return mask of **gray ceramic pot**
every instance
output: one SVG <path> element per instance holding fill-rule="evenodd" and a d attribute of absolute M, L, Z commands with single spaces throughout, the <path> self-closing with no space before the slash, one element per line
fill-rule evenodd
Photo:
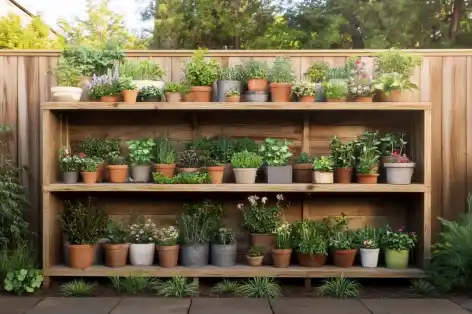
<path fill-rule="evenodd" d="M 62 173 L 63 181 L 66 184 L 75 184 L 78 182 L 78 178 L 79 172 L 77 171 L 73 172 L 64 172 Z"/>
<path fill-rule="evenodd" d="M 411 184 L 412 175 L 413 175 L 416 163 L 384 163 L 383 167 L 384 166 L 386 170 L 386 175 L 387 183 L 389 184 L 406 185 Z"/>
<path fill-rule="evenodd" d="M 208 265 L 209 259 L 209 242 L 204 244 L 188 245 L 181 245 L 181 262 L 182 266 L 191 267 L 196 267 Z"/>
<path fill-rule="evenodd" d="M 225 100 L 225 95 L 228 91 L 233 90 L 237 90 L 235 91 L 241 92 L 241 82 L 239 81 L 228 80 L 224 80 L 222 81 L 217 81 L 217 93 L 216 97 L 217 101 L 222 102 L 226 101 Z"/>
<path fill-rule="evenodd" d="M 212 243 L 211 248 L 211 261 L 212 265 L 222 267 L 227 267 L 236 265 L 237 249 L 237 243 L 224 245 Z"/>
<path fill-rule="evenodd" d="M 287 165 L 285 166 L 266 166 L 264 169 L 266 175 L 267 181 L 267 183 L 272 184 L 289 184 L 293 183 L 292 180 L 292 165 Z"/>
<path fill-rule="evenodd" d="M 316 83 L 315 94 L 315 102 L 325 102 L 326 100 L 326 99 L 323 92 L 322 84 L 320 83 Z"/>
<path fill-rule="evenodd" d="M 264 91 L 247 91 L 244 95 L 246 103 L 247 102 L 267 102 L 268 100 L 268 93 Z"/>
<path fill-rule="evenodd" d="M 131 167 L 131 175 L 134 182 L 148 182 L 150 178 L 151 165 L 136 165 Z"/>

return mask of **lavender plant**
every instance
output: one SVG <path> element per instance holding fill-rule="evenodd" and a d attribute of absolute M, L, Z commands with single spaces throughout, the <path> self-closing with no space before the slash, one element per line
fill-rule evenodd
<path fill-rule="evenodd" d="M 116 66 L 113 71 L 108 70 L 107 74 L 100 76 L 93 75 L 92 80 L 89 86 L 89 93 L 91 97 L 97 99 L 103 96 L 112 96 L 116 94 L 120 91 L 119 80 L 118 68 Z"/>

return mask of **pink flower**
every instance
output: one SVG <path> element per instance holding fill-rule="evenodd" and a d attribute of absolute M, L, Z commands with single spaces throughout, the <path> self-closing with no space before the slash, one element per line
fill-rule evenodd
<path fill-rule="evenodd" d="M 87 156 L 85 153 L 81 152 L 80 154 L 79 152 L 79 157 L 82 158 L 88 157 Z"/>

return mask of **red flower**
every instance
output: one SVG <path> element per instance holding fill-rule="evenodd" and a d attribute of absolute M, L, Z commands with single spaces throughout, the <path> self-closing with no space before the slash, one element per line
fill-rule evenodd
<path fill-rule="evenodd" d="M 356 60 L 356 64 L 360 64 L 361 63 L 361 59 L 360 58 Z"/>
<path fill-rule="evenodd" d="M 80 154 L 79 152 L 79 157 L 82 159 L 86 157 L 87 155 L 85 153 L 81 152 Z"/>

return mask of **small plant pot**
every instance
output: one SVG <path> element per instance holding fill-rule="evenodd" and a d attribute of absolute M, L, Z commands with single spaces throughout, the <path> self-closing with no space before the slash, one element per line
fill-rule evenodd
<path fill-rule="evenodd" d="M 181 173 L 188 173 L 199 172 L 200 170 L 200 168 L 181 168 L 179 167 L 175 169 L 178 171 L 176 172 Z"/>
<path fill-rule="evenodd" d="M 112 96 L 101 96 L 100 98 L 101 102 L 119 102 L 119 97 L 118 95 L 114 95 Z"/>
<path fill-rule="evenodd" d="M 129 249 L 130 261 L 133 266 L 150 266 L 154 263 L 155 244 L 153 243 L 141 244 L 137 244 L 131 243 Z"/>
<path fill-rule="evenodd" d="M 290 102 L 291 100 L 291 89 L 292 85 L 289 83 L 271 83 L 270 86 L 271 98 L 272 102 Z"/>
<path fill-rule="evenodd" d="M 353 249 L 349 250 L 335 250 L 334 255 L 334 265 L 338 267 L 346 268 L 351 267 L 353 266 L 357 251 L 357 249 Z"/>
<path fill-rule="evenodd" d="M 230 91 L 233 90 L 240 92 L 241 92 L 241 83 L 240 81 L 228 80 L 221 80 L 217 81 L 217 101 L 221 102 L 223 101 L 227 101 L 229 100 L 225 100 L 225 94 Z"/>
<path fill-rule="evenodd" d="M 260 267 L 263 263 L 263 256 L 252 256 L 246 255 L 247 262 L 249 266 L 254 267 Z"/>
<path fill-rule="evenodd" d="M 259 247 L 263 248 L 263 264 L 268 265 L 272 264 L 272 251 L 275 247 L 275 234 L 256 234 L 250 233 L 251 246 L 255 247 Z"/>
<path fill-rule="evenodd" d="M 223 163 L 224 170 L 223 179 L 223 183 L 235 183 L 235 178 L 232 165 L 231 163 L 225 163 L 224 165 Z"/>
<path fill-rule="evenodd" d="M 287 268 L 290 266 L 290 262 L 292 251 L 292 249 L 273 249 L 272 252 L 272 256 L 274 267 L 279 268 Z"/>
<path fill-rule="evenodd" d="M 386 170 L 386 175 L 387 183 L 389 184 L 402 185 L 406 185 L 411 184 L 412 175 L 413 175 L 416 163 L 384 163 L 384 167 Z"/>
<path fill-rule="evenodd" d="M 336 168 L 334 172 L 334 176 L 335 180 L 336 183 L 345 184 L 350 184 L 352 179 L 353 168 Z"/>
<path fill-rule="evenodd" d="M 96 170 L 97 172 L 97 183 L 99 183 L 103 181 L 104 180 L 105 162 L 100 162 Z"/>
<path fill-rule="evenodd" d="M 106 266 L 111 267 L 122 267 L 126 266 L 129 247 L 129 244 L 114 244 L 106 243 L 105 245 L 104 243 L 105 258 L 105 262 Z"/>
<path fill-rule="evenodd" d="M 357 97 L 353 100 L 356 102 L 371 102 L 373 101 L 373 97 L 371 96 L 367 96 L 369 97 Z"/>
<path fill-rule="evenodd" d="M 380 101 L 385 102 L 400 102 L 405 101 L 404 99 L 404 95 L 405 93 L 400 90 L 392 90 L 389 95 L 382 91 L 379 94 Z"/>
<path fill-rule="evenodd" d="M 235 179 L 237 184 L 254 184 L 255 182 L 258 169 L 256 168 L 233 168 Z"/>
<path fill-rule="evenodd" d="M 221 184 L 223 183 L 223 179 L 224 171 L 225 170 L 224 166 L 210 166 L 208 167 L 207 168 L 209 177 L 210 176 L 212 184 Z"/>
<path fill-rule="evenodd" d="M 236 265 L 237 251 L 237 243 L 235 243 L 224 245 L 213 243 L 211 245 L 211 261 L 212 265 L 220 267 L 228 267 Z"/>
<path fill-rule="evenodd" d="M 293 164 L 292 166 L 293 170 L 293 182 L 296 183 L 312 183 L 313 177 L 313 165 L 310 163 L 301 163 L 297 164 Z"/>
<path fill-rule="evenodd" d="M 385 249 L 385 259 L 386 267 L 392 269 L 405 269 L 408 267 L 409 255 L 409 251 L 407 250 L 400 250 L 398 251 L 394 249 Z"/>
<path fill-rule="evenodd" d="M 130 104 L 136 104 L 138 94 L 138 90 L 124 90 L 123 93 L 123 99 L 125 103 Z"/>
<path fill-rule="evenodd" d="M 204 244 L 188 245 L 181 245 L 181 262 L 182 266 L 191 267 L 197 267 L 204 266 L 208 265 L 209 257 L 209 243 Z"/>
<path fill-rule="evenodd" d="M 97 177 L 98 173 L 96 171 L 94 172 L 81 172 L 84 184 L 96 184 L 97 182 Z"/>
<path fill-rule="evenodd" d="M 300 102 L 304 102 L 311 103 L 315 102 L 315 96 L 301 96 L 298 101 Z"/>
<path fill-rule="evenodd" d="M 292 179 L 292 165 L 287 165 L 285 166 L 266 166 L 264 169 L 266 175 L 267 181 L 267 183 L 272 184 L 290 184 L 293 182 Z"/>
<path fill-rule="evenodd" d="M 166 268 L 169 268 L 176 267 L 178 263 L 178 261 L 180 245 L 176 245 L 172 246 L 156 246 L 156 249 L 158 253 L 159 262 L 159 266 Z"/>
<path fill-rule="evenodd" d="M 240 102 L 241 97 L 239 95 L 235 95 L 233 96 L 225 97 L 225 101 L 228 102 Z"/>
<path fill-rule="evenodd" d="M 128 165 L 108 165 L 107 168 L 108 169 L 110 182 L 115 183 L 126 183 L 128 179 Z"/>
<path fill-rule="evenodd" d="M 379 254 L 380 249 L 373 249 L 361 248 L 360 251 L 361 259 L 361 263 L 362 267 L 369 268 L 373 268 L 377 267 Z"/>
<path fill-rule="evenodd" d="M 297 256 L 300 266 L 307 267 L 320 267 L 326 265 L 327 255 L 313 254 L 314 255 L 309 254 L 299 253 L 298 251 Z"/>
<path fill-rule="evenodd" d="M 189 93 L 182 94 L 182 101 L 185 102 L 193 102 L 193 94 L 191 92 L 187 92 Z"/>
<path fill-rule="evenodd" d="M 82 88 L 77 87 L 61 86 L 51 87 L 51 92 L 53 101 L 64 102 L 69 102 L 80 101 L 83 92 Z"/>
<path fill-rule="evenodd" d="M 66 184 L 76 184 L 78 181 L 79 176 L 79 172 L 77 171 L 73 171 L 75 172 L 62 172 L 62 174 L 63 182 Z"/>
<path fill-rule="evenodd" d="M 182 101 L 182 97 L 181 93 L 177 92 L 167 92 L 165 93 L 166 101 L 169 102 L 180 102 Z"/>
<path fill-rule="evenodd" d="M 89 268 L 93 265 L 95 254 L 95 250 L 94 245 L 74 245 L 68 244 L 68 257 L 69 267 L 77 269 L 85 269 Z"/>
<path fill-rule="evenodd" d="M 131 175 L 134 182 L 148 182 L 150 177 L 151 165 L 135 165 L 131 167 Z"/>
<path fill-rule="evenodd" d="M 249 91 L 245 93 L 244 96 L 246 102 L 267 102 L 268 100 L 268 93 L 264 91 Z"/>
<path fill-rule="evenodd" d="M 357 182 L 357 183 L 362 184 L 377 184 L 379 175 L 377 174 L 356 174 Z"/>
<path fill-rule="evenodd" d="M 266 91 L 267 89 L 267 80 L 265 79 L 249 79 L 247 83 L 248 85 L 248 90 L 251 91 Z"/>
<path fill-rule="evenodd" d="M 328 172 L 314 171 L 313 174 L 313 182 L 317 184 L 330 184 L 334 183 L 334 173 L 332 172 Z"/>
<path fill-rule="evenodd" d="M 213 90 L 211 86 L 192 86 L 191 89 L 192 97 L 192 101 L 195 102 L 211 102 L 212 94 L 212 90 Z"/>
<path fill-rule="evenodd" d="M 154 165 L 156 172 L 160 173 L 166 177 L 171 178 L 174 176 L 176 167 L 176 164 L 156 164 Z"/>
<path fill-rule="evenodd" d="M 325 101 L 330 102 L 346 102 L 347 98 L 343 97 L 345 98 L 327 98 L 327 100 Z"/>

